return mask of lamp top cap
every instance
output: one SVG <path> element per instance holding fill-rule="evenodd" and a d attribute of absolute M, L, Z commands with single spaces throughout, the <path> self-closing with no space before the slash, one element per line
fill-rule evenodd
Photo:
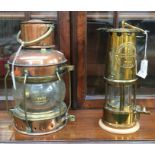
<path fill-rule="evenodd" d="M 112 29 L 107 29 L 106 32 L 114 32 L 118 33 L 116 32 L 121 33 L 135 33 L 140 32 L 135 29 L 122 28 L 118 28 L 114 29 L 116 28 L 110 28 Z"/>

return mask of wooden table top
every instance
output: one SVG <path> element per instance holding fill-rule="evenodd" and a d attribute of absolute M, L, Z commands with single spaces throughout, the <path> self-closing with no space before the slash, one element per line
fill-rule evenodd
<path fill-rule="evenodd" d="M 61 130 L 55 133 L 47 135 L 39 136 L 29 136 L 21 134 L 18 133 L 14 131 L 13 127 L 11 125 L 11 120 L 8 116 L 7 112 L 3 111 L 0 111 L 0 142 L 3 143 L 7 142 L 16 143 L 20 142 L 21 143 L 34 143 L 38 142 L 61 143 L 110 143 L 108 142 L 117 143 L 119 142 L 124 143 L 124 142 L 135 143 L 139 142 L 146 143 L 155 142 L 155 110 L 151 110 L 152 114 L 150 115 L 141 115 L 140 123 L 141 127 L 136 133 L 125 135 L 112 134 L 107 132 L 103 130 L 99 127 L 98 122 L 99 119 L 102 115 L 102 110 L 71 110 L 69 114 L 73 114 L 77 117 L 75 122 L 68 122 L 67 126 L 66 126 Z"/>

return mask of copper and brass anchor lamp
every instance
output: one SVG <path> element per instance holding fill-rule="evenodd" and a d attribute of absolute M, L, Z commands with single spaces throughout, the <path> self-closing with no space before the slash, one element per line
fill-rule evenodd
<path fill-rule="evenodd" d="M 139 119 L 141 113 L 149 114 L 145 107 L 142 107 L 136 104 L 136 86 L 137 76 L 136 78 L 137 71 L 136 36 L 136 32 L 140 32 L 144 33 L 144 30 L 141 29 L 128 24 L 122 21 L 122 28 L 114 29 L 107 29 L 106 31 L 108 34 L 109 43 L 107 55 L 107 59 L 105 75 L 106 86 L 105 99 L 105 104 L 103 110 L 103 117 L 99 121 L 99 126 L 103 129 L 109 132 L 113 133 L 122 134 L 126 134 L 136 132 L 140 128 Z"/>
<path fill-rule="evenodd" d="M 68 119 L 71 118 L 68 114 L 68 111 L 70 107 L 71 99 L 68 108 L 64 102 L 66 89 L 65 84 L 62 78 L 67 71 L 69 75 L 71 70 L 73 70 L 73 66 L 67 64 L 67 60 L 63 53 L 54 49 L 54 34 L 53 30 L 55 26 L 49 22 L 45 22 L 40 20 L 31 20 L 26 22 L 21 23 L 21 31 L 17 34 L 17 39 L 21 45 L 18 51 L 10 57 L 8 63 L 10 67 L 14 89 L 13 87 L 13 94 L 15 101 L 16 105 L 14 109 L 10 109 L 14 122 L 14 126 L 17 131 L 24 134 L 33 135 L 39 135 L 51 133 L 55 132 L 63 128 L 66 124 Z M 69 82 L 70 85 L 70 79 Z"/>

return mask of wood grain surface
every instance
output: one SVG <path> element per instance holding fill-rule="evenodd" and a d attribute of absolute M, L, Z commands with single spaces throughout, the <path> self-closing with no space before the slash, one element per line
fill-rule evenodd
<path fill-rule="evenodd" d="M 74 110 L 70 111 L 71 114 L 75 114 L 76 118 L 76 122 L 68 122 L 67 126 L 65 126 L 62 130 L 52 134 L 40 136 L 31 136 L 20 134 L 15 131 L 14 130 L 11 124 L 11 120 L 8 115 L 6 111 L 0 111 L 0 142 L 13 143 L 34 143 L 38 142 L 53 143 L 107 143 L 111 142 L 113 143 L 117 143 L 121 142 L 122 143 L 126 142 L 133 143 L 133 142 L 138 143 L 154 142 L 155 140 L 155 110 L 151 110 L 152 114 L 150 115 L 141 115 L 140 123 L 141 127 L 140 130 L 135 133 L 126 135 L 111 134 L 103 130 L 99 127 L 98 122 L 100 118 L 102 115 L 102 110 Z"/>

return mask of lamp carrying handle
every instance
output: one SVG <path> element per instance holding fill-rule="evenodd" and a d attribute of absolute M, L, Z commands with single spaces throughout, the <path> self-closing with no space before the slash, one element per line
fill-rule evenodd
<path fill-rule="evenodd" d="M 145 33 L 145 30 L 144 30 L 140 28 L 127 23 L 123 20 L 122 23 L 122 28 L 126 28 L 125 27 L 137 30 L 138 32 L 142 32 Z"/>
<path fill-rule="evenodd" d="M 19 43 L 23 43 L 25 47 L 26 46 L 29 46 L 39 42 L 49 36 L 53 30 L 54 29 L 54 25 L 53 24 L 49 24 L 48 27 L 49 28 L 48 31 L 41 36 L 33 40 L 29 41 L 24 41 L 20 39 L 21 31 L 18 32 L 17 36 L 17 40 Z"/>
<path fill-rule="evenodd" d="M 74 66 L 72 65 L 67 65 L 63 67 L 65 68 L 63 69 L 66 69 L 68 73 L 68 78 L 69 78 L 68 82 L 70 83 L 68 83 L 69 87 L 68 85 L 69 97 L 69 104 L 67 108 L 65 117 L 63 117 L 61 121 L 63 122 L 64 120 L 75 121 L 75 116 L 73 115 L 68 114 L 69 110 L 71 106 L 72 99 L 70 98 L 72 97 L 71 90 L 71 76 L 70 72 L 74 70 Z M 56 73 L 58 80 L 61 80 L 58 70 L 57 69 Z"/>

